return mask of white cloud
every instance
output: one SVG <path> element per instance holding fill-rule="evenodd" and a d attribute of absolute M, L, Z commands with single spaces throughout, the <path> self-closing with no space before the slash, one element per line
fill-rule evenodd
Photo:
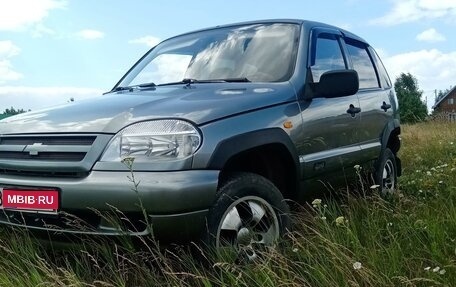
<path fill-rule="evenodd" d="M 15 45 L 12 41 L 6 40 L 4 41 L 0 41 L 0 59 L 5 58 L 9 58 L 18 55 L 20 52 L 20 48 Z"/>
<path fill-rule="evenodd" d="M 444 17 L 451 18 L 456 16 L 456 1 L 452 0 L 402 0 L 400 1 L 394 1 L 392 10 L 385 15 L 372 21 L 371 24 L 388 25 L 393 25 L 410 22 L 413 22 L 425 19 L 443 18 Z"/>
<path fill-rule="evenodd" d="M 430 28 L 420 33 L 416 36 L 416 39 L 419 41 L 430 42 L 437 42 L 444 41 L 447 39 L 435 29 L 434 28 Z"/>
<path fill-rule="evenodd" d="M 40 38 L 44 36 L 45 35 L 55 35 L 56 33 L 55 31 L 50 28 L 46 26 L 42 23 L 38 23 L 40 24 L 35 25 L 31 32 L 32 33 L 32 37 L 36 38 Z"/>
<path fill-rule="evenodd" d="M 99 39 L 104 37 L 104 33 L 100 31 L 91 29 L 85 29 L 76 33 L 78 36 L 84 39 L 88 40 L 92 40 Z"/>
<path fill-rule="evenodd" d="M 140 38 L 134 39 L 129 41 L 130 44 L 144 44 L 150 47 L 153 47 L 157 45 L 161 41 L 159 38 L 152 36 L 145 36 Z"/>
<path fill-rule="evenodd" d="M 22 78 L 22 74 L 15 71 L 9 59 L 19 54 L 21 49 L 15 45 L 12 41 L 7 40 L 5 41 L 0 41 L 0 85 L 8 81 L 18 80 L 18 79 Z"/>
<path fill-rule="evenodd" d="M 401 73 L 409 73 L 416 77 L 419 83 L 420 89 L 424 91 L 424 96 L 427 96 L 429 102 L 428 106 L 432 106 L 434 99 L 434 89 L 442 90 L 450 87 L 456 85 L 456 51 L 447 53 L 435 49 L 429 50 L 422 50 L 395 55 L 384 58 L 384 62 L 393 82 Z"/>
<path fill-rule="evenodd" d="M 12 64 L 7 60 L 0 60 L 0 84 L 2 84 L 8 81 L 10 81 L 17 80 L 22 78 L 22 74 L 19 73 L 14 70 Z"/>
<path fill-rule="evenodd" d="M 0 89 L 0 112 L 7 108 L 11 107 L 35 110 L 68 102 L 72 97 L 76 101 L 101 95 L 105 91 L 95 88 L 71 87 L 33 87 L 11 86 L 5 86 Z"/>
<path fill-rule="evenodd" d="M 9 0 L 11 1 L 3 0 L 1 1 L 0 18 L 0 30 L 9 31 L 13 31 L 20 30 L 39 23 L 48 16 L 51 10 L 63 8 L 66 6 L 66 1 L 58 0 Z"/>

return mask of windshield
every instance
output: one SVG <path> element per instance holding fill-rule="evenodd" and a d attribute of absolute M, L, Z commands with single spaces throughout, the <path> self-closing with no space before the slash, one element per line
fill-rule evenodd
<path fill-rule="evenodd" d="M 199 32 L 176 37 L 163 42 L 150 51 L 123 79 L 117 86 L 122 87 L 153 83 L 157 85 L 182 81 L 184 79 L 192 79 L 201 81 L 245 78 L 253 82 L 279 82 L 288 80 L 291 76 L 295 63 L 299 31 L 299 26 L 295 24 L 277 23 L 273 24 L 260 24 L 223 28 Z"/>

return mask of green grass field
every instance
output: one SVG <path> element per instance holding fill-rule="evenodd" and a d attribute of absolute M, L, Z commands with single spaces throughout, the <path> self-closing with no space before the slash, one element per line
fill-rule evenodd
<path fill-rule="evenodd" d="M 286 236 L 278 248 L 265 251 L 260 260 L 246 264 L 237 264 L 227 259 L 203 259 L 207 255 L 177 247 L 167 251 L 160 250 L 152 243 L 141 249 L 129 248 L 128 242 L 124 243 L 86 241 L 72 250 L 45 250 L 25 233 L 20 231 L 2 230 L 0 237 L 0 286 L 332 286 L 456 286 L 456 124 L 436 123 L 424 123 L 411 126 L 403 126 L 401 156 L 403 167 L 403 175 L 399 181 L 399 193 L 392 198 L 384 201 L 365 183 L 364 195 L 352 195 L 346 191 L 342 191 L 343 196 L 335 201 L 322 198 L 321 204 L 303 206 L 301 211 L 294 214 L 294 231 Z"/>

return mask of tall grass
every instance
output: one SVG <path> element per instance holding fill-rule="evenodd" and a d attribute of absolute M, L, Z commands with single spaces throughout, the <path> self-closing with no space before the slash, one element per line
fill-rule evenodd
<path fill-rule="evenodd" d="M 399 193 L 386 201 L 365 183 L 362 195 L 353 195 L 344 190 L 338 199 L 325 199 L 306 204 L 293 214 L 294 229 L 280 243 L 278 247 L 267 249 L 257 261 L 243 264 L 209 254 L 196 247 L 190 252 L 188 247 L 175 247 L 167 250 L 159 249 L 153 241 L 142 242 L 143 248 L 132 248 L 132 241 L 116 242 L 105 239 L 83 239 L 81 244 L 68 249 L 43 248 L 42 243 L 30 237 L 28 232 L 2 229 L 0 235 L 0 286 L 456 286 L 456 124 L 425 123 L 403 127 L 403 144 L 400 154 L 403 165 L 403 175 L 399 181 Z"/>

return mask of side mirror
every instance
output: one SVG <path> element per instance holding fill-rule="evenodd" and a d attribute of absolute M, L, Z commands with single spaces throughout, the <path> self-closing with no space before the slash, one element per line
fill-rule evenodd
<path fill-rule="evenodd" d="M 342 97 L 352 95 L 357 93 L 359 88 L 359 80 L 357 72 L 354 70 L 335 70 L 331 71 L 327 71 L 321 75 L 319 83 L 315 83 L 315 92 L 314 97 L 323 97 L 327 98 Z"/>

